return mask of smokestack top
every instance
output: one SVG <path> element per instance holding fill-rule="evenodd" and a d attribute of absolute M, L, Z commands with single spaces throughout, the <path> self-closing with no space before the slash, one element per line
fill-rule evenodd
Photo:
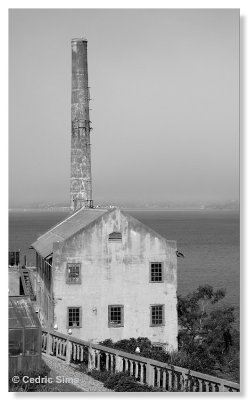
<path fill-rule="evenodd" d="M 87 42 L 87 39 L 85 38 L 75 38 L 71 39 L 71 41 L 72 45 L 73 43 L 86 42 Z"/>

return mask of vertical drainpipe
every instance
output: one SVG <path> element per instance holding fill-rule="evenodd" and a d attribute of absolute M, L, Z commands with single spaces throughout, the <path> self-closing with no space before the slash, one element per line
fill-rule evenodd
<path fill-rule="evenodd" d="M 91 166 L 90 132 L 91 130 L 89 114 L 89 100 L 88 73 L 87 50 L 87 40 L 83 38 L 72 39 L 71 43 L 72 55 L 72 81 L 71 104 L 71 170 L 70 193 L 70 209 L 74 212 L 81 208 L 85 208 L 92 207 L 92 189 Z"/>

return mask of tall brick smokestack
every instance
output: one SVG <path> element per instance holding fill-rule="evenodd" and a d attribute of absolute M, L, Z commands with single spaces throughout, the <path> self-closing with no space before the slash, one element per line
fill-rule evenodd
<path fill-rule="evenodd" d="M 71 171 L 70 194 L 70 207 L 73 212 L 83 207 L 93 207 L 92 194 L 91 163 L 90 134 L 89 103 L 88 70 L 87 55 L 87 40 L 82 38 L 78 39 L 72 39 L 71 43 L 72 51 L 72 82 L 71 105 Z"/>

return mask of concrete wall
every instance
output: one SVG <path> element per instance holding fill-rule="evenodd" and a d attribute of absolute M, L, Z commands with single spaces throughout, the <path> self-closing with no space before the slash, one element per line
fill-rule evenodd
<path fill-rule="evenodd" d="M 88 206 L 88 201 L 92 199 L 91 166 L 90 133 L 89 102 L 88 74 L 87 53 L 87 39 L 73 39 L 71 43 L 72 51 L 72 82 L 71 105 L 71 119 L 72 123 L 71 128 L 71 171 L 70 194 L 70 204 L 71 210 L 75 211 L 82 207 Z"/>
<path fill-rule="evenodd" d="M 96 342 L 109 338 L 115 341 L 125 338 L 144 336 L 155 342 L 169 343 L 170 348 L 177 349 L 177 275 L 176 242 L 169 242 L 135 219 L 119 210 L 115 210 L 105 215 L 85 229 L 63 243 L 54 243 L 53 266 L 54 316 L 59 332 L 67 333 L 67 307 L 82 307 L 82 328 L 72 328 L 72 336 Z M 124 327 L 108 327 L 108 305 L 124 305 Z M 160 327 L 150 327 L 150 305 L 164 304 L 165 312 L 165 325 Z M 81 262 L 81 284 L 66 284 L 67 262 Z M 151 283 L 149 273 L 152 261 L 163 262 L 165 270 L 165 278 L 163 283 Z M 114 231 L 122 232 L 122 243 L 108 243 L 108 235 Z"/>

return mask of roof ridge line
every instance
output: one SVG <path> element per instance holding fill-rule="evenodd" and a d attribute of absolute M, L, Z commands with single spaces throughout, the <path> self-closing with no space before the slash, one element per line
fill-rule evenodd
<path fill-rule="evenodd" d="M 119 208 L 115 207 L 111 209 L 106 209 L 105 213 L 104 213 L 99 217 L 98 217 L 92 221 L 87 223 L 84 227 L 80 228 L 77 232 L 75 232 L 69 236 L 68 236 L 66 240 L 72 238 L 75 234 L 76 233 L 80 232 L 81 230 L 86 228 L 90 226 L 93 223 L 99 218 L 106 214 L 106 213 L 110 213 L 117 210 Z M 103 210 L 105 209 L 98 209 L 98 211 Z"/>
<path fill-rule="evenodd" d="M 36 239 L 36 241 L 38 240 L 51 231 L 66 221 L 76 214 L 82 210 L 82 208 L 81 208 L 69 216 L 64 220 L 63 220 L 57 224 L 55 225 L 51 228 Z"/>

